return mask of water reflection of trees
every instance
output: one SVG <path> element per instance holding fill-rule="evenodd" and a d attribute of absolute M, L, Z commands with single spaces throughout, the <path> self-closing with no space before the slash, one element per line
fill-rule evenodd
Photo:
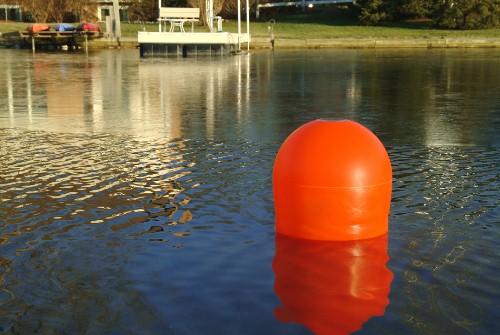
<path fill-rule="evenodd" d="M 371 128 L 386 143 L 385 139 L 408 143 L 439 144 L 465 144 L 473 142 L 490 143 L 495 135 L 488 124 L 499 124 L 495 86 L 499 72 L 485 51 L 433 50 L 390 51 L 382 50 L 343 50 L 334 52 L 278 53 L 264 52 L 254 55 L 243 55 L 212 59 L 144 59 L 139 62 L 124 54 L 101 53 L 83 61 L 80 57 L 56 60 L 57 55 L 36 54 L 32 66 L 20 69 L 13 58 L 6 58 L 4 85 L 11 126 L 27 125 L 32 129 L 42 126 L 59 131 L 86 131 L 126 133 L 141 137 L 198 138 L 213 138 L 217 136 L 247 137 L 286 136 L 290 129 L 314 118 L 326 117 L 355 119 Z M 276 126 L 283 127 L 282 131 L 276 134 Z M 15 75 L 23 72 L 23 81 Z"/>
<path fill-rule="evenodd" d="M 363 91 L 363 101 L 361 109 L 376 109 L 375 115 L 384 118 L 384 122 L 374 122 L 374 127 L 380 128 L 376 132 L 393 139 L 402 139 L 406 138 L 429 145 L 440 145 L 444 144 L 461 145 L 479 142 L 483 143 L 493 141 L 494 133 L 484 133 L 484 129 L 493 129 L 486 124 L 499 121 L 495 114 L 496 106 L 493 82 L 497 81 L 498 73 L 491 63 L 475 53 L 461 54 L 457 50 L 447 51 L 415 51 L 387 53 L 381 52 L 365 63 L 365 68 L 360 73 L 361 90 Z M 484 100 L 479 97 L 489 97 Z"/>

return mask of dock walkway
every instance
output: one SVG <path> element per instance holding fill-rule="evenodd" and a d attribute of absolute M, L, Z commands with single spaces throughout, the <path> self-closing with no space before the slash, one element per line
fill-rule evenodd
<path fill-rule="evenodd" d="M 83 42 L 87 48 L 87 43 L 89 40 L 103 37 L 103 33 L 99 31 L 42 31 L 38 32 L 20 31 L 19 34 L 23 48 L 31 46 L 34 51 L 37 46 L 51 46 L 55 48 L 58 48 L 62 46 L 66 46 L 69 48 L 75 48 Z"/>

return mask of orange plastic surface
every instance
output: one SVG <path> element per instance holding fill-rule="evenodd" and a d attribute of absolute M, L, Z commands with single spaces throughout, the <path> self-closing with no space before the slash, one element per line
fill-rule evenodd
<path fill-rule="evenodd" d="M 392 170 L 389 157 L 382 143 L 370 130 L 355 122 L 347 120 L 336 121 L 326 120 L 315 120 L 300 127 L 287 138 L 278 152 L 273 169 L 273 187 L 276 216 L 276 230 L 285 235 L 308 239 L 341 241 L 373 238 L 387 233 L 392 186 Z"/>
<path fill-rule="evenodd" d="M 50 30 L 50 25 L 41 23 L 34 23 L 28 27 L 28 31 L 31 32 L 35 33 L 36 32 L 46 31 Z"/>
<path fill-rule="evenodd" d="M 316 335 L 349 334 L 360 329 L 371 317 L 383 315 L 389 302 L 390 284 L 394 275 L 385 265 L 389 259 L 387 251 L 388 238 L 387 234 L 374 239 L 355 241 L 317 241 L 298 239 L 276 234 L 276 253 L 273 263 L 273 268 L 275 275 L 275 293 L 281 301 L 282 306 L 275 309 L 275 317 L 282 322 L 292 322 L 302 324 Z"/>

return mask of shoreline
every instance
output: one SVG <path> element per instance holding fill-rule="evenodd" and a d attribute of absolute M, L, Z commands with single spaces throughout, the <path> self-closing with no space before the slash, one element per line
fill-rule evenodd
<path fill-rule="evenodd" d="M 274 49 L 344 49 L 348 48 L 355 49 L 391 48 L 395 49 L 414 48 L 500 48 L 500 38 L 482 38 L 478 37 L 466 38 L 463 37 L 459 38 L 310 38 L 306 39 L 292 38 L 278 38 L 274 38 Z M 139 48 L 138 37 L 124 37 L 119 42 L 108 37 L 102 37 L 102 38 L 90 40 L 88 44 L 89 49 L 106 49 Z M 273 45 L 270 37 L 256 36 L 252 36 L 250 44 L 250 49 L 273 49 Z M 16 41 L 19 37 L 12 34 L 2 34 L 0 37 L 0 46 L 15 45 Z M 246 43 L 243 43 L 241 48 L 246 50 Z"/>
<path fill-rule="evenodd" d="M 319 39 L 288 39 L 274 38 L 274 49 L 324 49 L 347 48 L 357 48 L 361 49 L 366 48 L 500 48 L 500 38 L 430 38 L 414 39 L 410 38 L 406 39 L 380 38 L 335 38 L 327 39 L 323 38 Z M 119 43 L 117 41 L 105 38 L 89 41 L 89 48 L 95 49 L 104 48 L 116 49 L 125 48 L 138 48 L 137 38 L 122 38 Z M 268 37 L 252 37 L 250 44 L 250 49 L 272 49 L 271 39 Z"/>

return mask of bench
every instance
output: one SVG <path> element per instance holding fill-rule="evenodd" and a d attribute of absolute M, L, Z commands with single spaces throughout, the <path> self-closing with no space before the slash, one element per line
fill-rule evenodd
<path fill-rule="evenodd" d="M 184 23 L 188 22 L 192 22 L 192 27 L 191 32 L 194 32 L 194 23 L 199 21 L 200 13 L 200 8 L 188 8 L 166 7 L 160 7 L 160 14 L 158 19 L 159 23 L 159 31 L 162 32 L 162 23 L 163 25 L 163 31 L 166 32 L 166 25 L 168 21 L 170 23 L 170 27 L 169 32 L 174 32 L 175 27 L 178 27 L 180 32 L 185 32 L 184 27 Z"/>

